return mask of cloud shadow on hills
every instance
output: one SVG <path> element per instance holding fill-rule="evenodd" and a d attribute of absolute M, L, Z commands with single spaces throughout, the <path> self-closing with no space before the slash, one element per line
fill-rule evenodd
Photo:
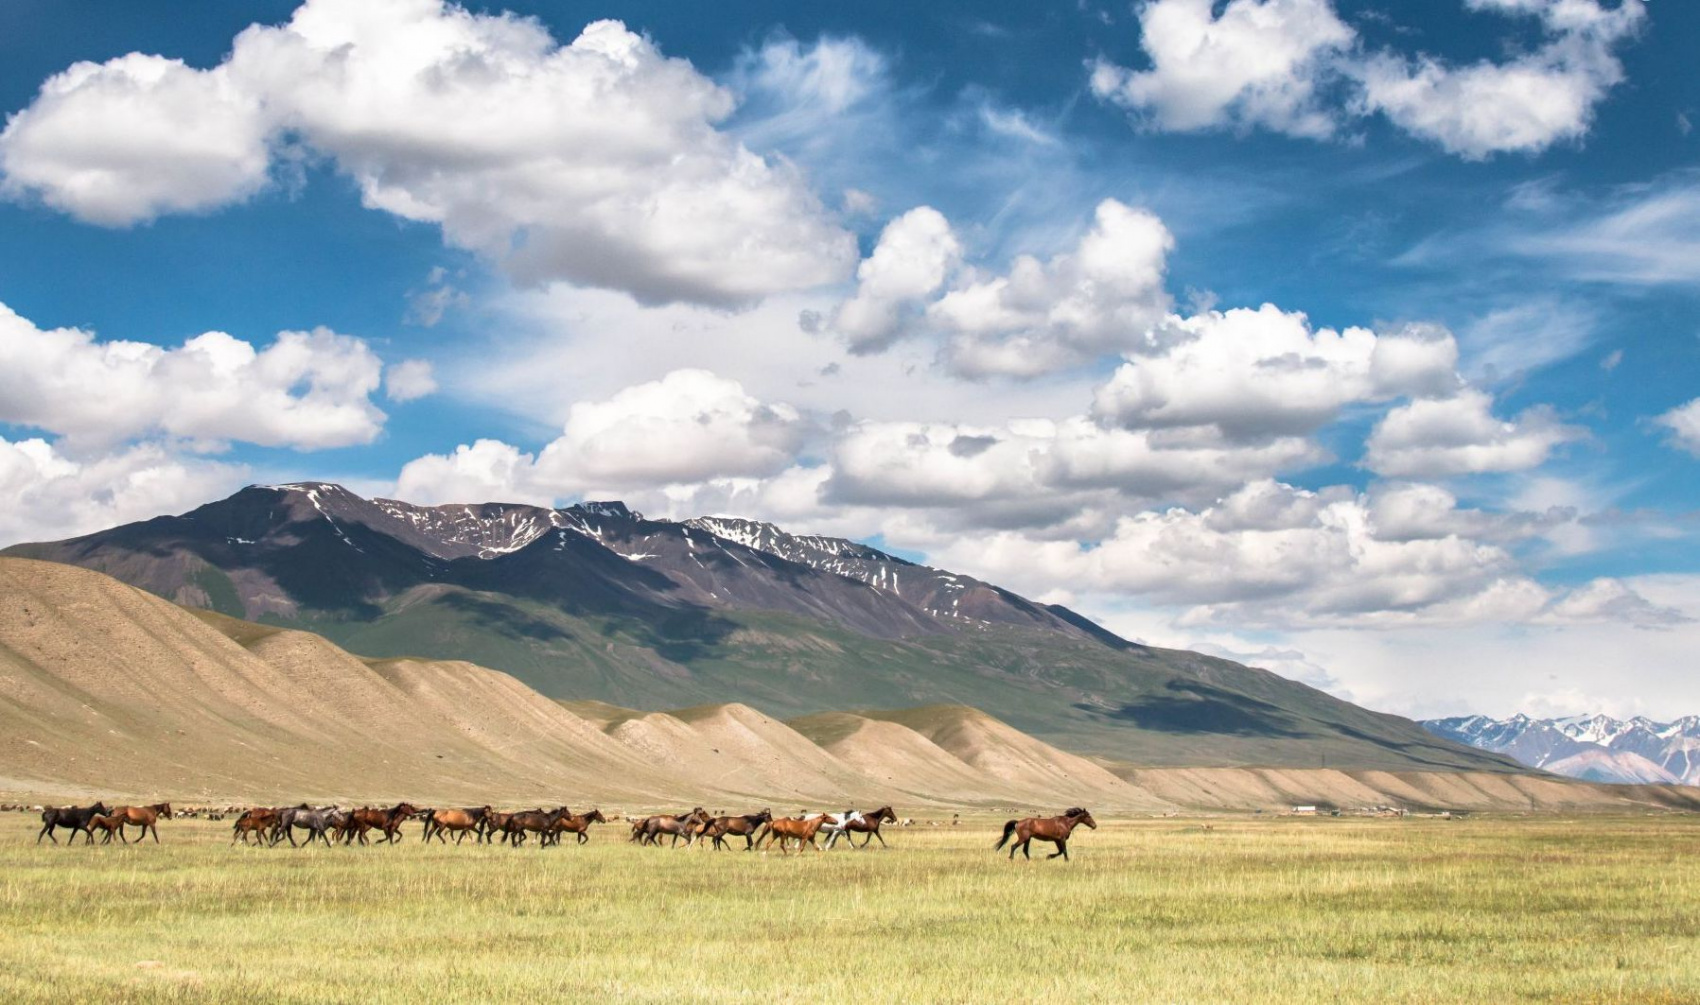
<path fill-rule="evenodd" d="M 1166 692 L 1143 696 L 1138 700 L 1109 710 L 1081 702 L 1074 707 L 1101 717 L 1134 725 L 1141 729 L 1178 734 L 1215 734 L 1291 738 L 1310 738 L 1317 734 L 1299 727 L 1298 721 L 1277 706 L 1251 697 L 1197 682 L 1171 681 L 1166 686 Z"/>

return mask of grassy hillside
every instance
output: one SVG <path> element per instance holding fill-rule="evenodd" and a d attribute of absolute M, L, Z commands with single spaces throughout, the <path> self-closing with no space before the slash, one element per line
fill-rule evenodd
<path fill-rule="evenodd" d="M 1271 765 L 1402 770 L 1526 770 L 1506 758 L 1439 740 L 1408 720 L 1369 711 L 1261 670 L 1189 652 L 1136 647 L 1121 649 L 1012 626 L 902 640 L 878 639 L 788 614 L 736 612 L 659 624 L 607 616 L 576 616 L 539 602 L 435 587 L 408 593 L 372 622 L 322 618 L 304 623 L 350 649 L 369 654 L 461 658 L 510 672 L 547 695 L 646 709 L 739 700 L 783 719 L 829 710 L 907 707 L 938 703 L 971 705 L 1060 747 L 1141 765 Z"/>

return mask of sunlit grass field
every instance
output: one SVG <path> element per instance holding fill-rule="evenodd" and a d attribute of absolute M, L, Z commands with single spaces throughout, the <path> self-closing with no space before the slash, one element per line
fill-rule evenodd
<path fill-rule="evenodd" d="M 629 847 L 623 823 L 594 828 L 591 844 L 550 849 L 422 845 L 411 823 L 403 846 L 299 850 L 229 847 L 227 824 L 163 821 L 161 846 L 35 847 L 32 817 L 0 816 L 0 1001 L 185 1000 L 440 1002 L 590 997 L 645 1001 L 1099 1001 L 1700 1002 L 1700 818 L 1253 819 L 1107 821 L 1071 842 L 1073 860 L 1015 862 L 993 852 L 997 821 L 890 831 L 891 850 L 791 856 Z"/>

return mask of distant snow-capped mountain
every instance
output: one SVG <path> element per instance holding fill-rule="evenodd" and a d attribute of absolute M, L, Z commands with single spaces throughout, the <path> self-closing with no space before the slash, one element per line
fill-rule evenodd
<path fill-rule="evenodd" d="M 1583 715 L 1539 720 L 1520 713 L 1502 721 L 1481 715 L 1422 721 L 1422 725 L 1433 734 L 1512 757 L 1528 765 L 1567 776 L 1596 781 L 1632 783 L 1656 782 L 1700 785 L 1700 716 L 1688 716 L 1662 723 L 1638 716 L 1623 721 L 1606 715 Z"/>

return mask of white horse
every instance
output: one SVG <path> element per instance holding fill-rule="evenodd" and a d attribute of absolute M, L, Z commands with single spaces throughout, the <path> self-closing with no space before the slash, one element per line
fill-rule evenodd
<path fill-rule="evenodd" d="M 827 819 L 821 828 L 822 833 L 826 834 L 826 848 L 831 849 L 839 838 L 845 834 L 848 825 L 853 822 L 858 822 L 864 819 L 863 814 L 855 810 L 848 810 L 841 813 L 826 814 Z M 853 840 L 849 846 L 855 847 Z"/>

